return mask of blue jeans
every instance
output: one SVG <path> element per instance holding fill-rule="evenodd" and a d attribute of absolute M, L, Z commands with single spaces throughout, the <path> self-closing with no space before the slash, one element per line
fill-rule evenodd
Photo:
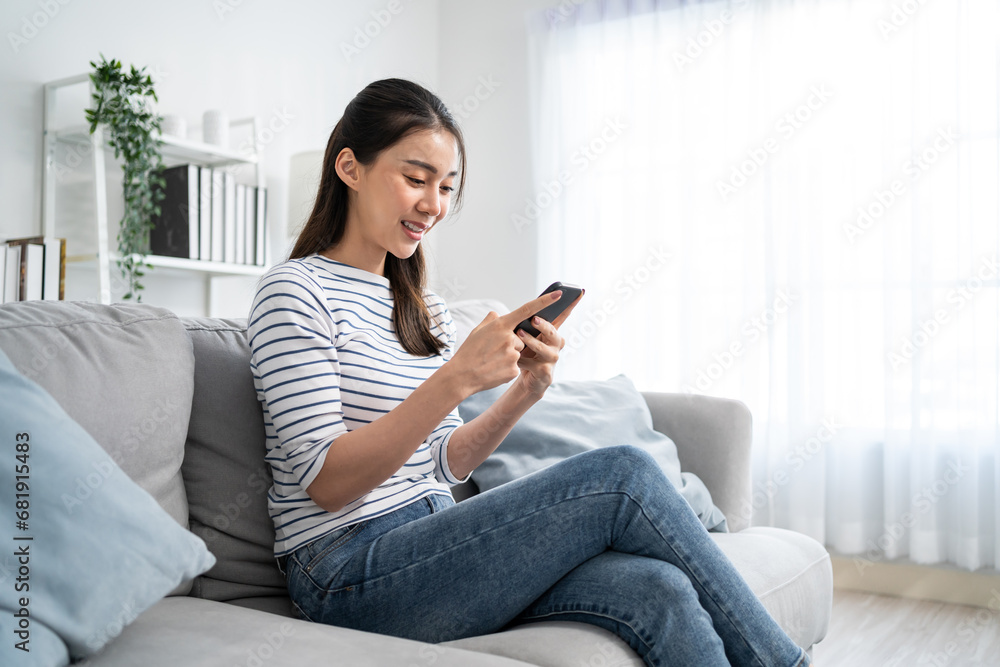
<path fill-rule="evenodd" d="M 715 543 L 688 505 L 648 454 L 632 446 L 618 446 L 589 451 L 457 504 L 448 496 L 432 495 L 385 515 L 337 530 L 292 552 L 286 563 L 289 593 L 300 614 L 307 620 L 435 643 L 494 632 L 523 623 L 552 620 L 585 622 L 605 628 L 622 638 L 651 666 L 730 665 L 798 667 L 810 664 L 808 656 L 782 631 Z"/>

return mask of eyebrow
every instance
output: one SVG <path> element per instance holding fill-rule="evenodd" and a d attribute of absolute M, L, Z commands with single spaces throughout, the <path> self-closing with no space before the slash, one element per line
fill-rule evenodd
<path fill-rule="evenodd" d="M 408 164 L 409 164 L 426 169 L 432 173 L 437 174 L 438 172 L 437 168 L 425 162 L 418 160 L 409 159 L 403 161 Z M 453 171 L 448 174 L 448 176 L 456 176 L 458 172 L 457 171 Z"/>

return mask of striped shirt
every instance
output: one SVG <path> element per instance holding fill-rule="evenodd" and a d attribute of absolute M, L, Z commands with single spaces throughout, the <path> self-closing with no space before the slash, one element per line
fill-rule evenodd
<path fill-rule="evenodd" d="M 431 333 L 448 344 L 442 354 L 423 357 L 409 355 L 398 342 L 392 320 L 393 299 L 388 278 L 315 254 L 276 265 L 262 277 L 248 317 L 248 334 L 255 387 L 263 407 L 266 435 L 266 457 L 273 474 L 273 484 L 268 494 L 268 507 L 276 530 L 275 557 L 285 555 L 333 530 L 388 513 L 431 494 L 451 495 L 449 485 L 460 483 L 447 464 L 447 445 L 453 431 L 463 423 L 456 407 L 431 433 L 399 470 L 377 487 L 333 513 L 316 505 L 305 490 L 319 474 L 328 451 L 340 435 L 369 423 L 390 411 L 453 355 L 457 330 L 443 301 L 427 289 L 423 297 L 431 315 Z"/>

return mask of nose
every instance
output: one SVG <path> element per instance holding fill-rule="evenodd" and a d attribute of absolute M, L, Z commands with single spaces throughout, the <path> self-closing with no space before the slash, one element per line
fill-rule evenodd
<path fill-rule="evenodd" d="M 427 188 L 418 203 L 417 207 L 419 211 L 431 217 L 436 218 L 440 216 L 443 210 L 442 199 L 439 191 L 435 188 Z"/>

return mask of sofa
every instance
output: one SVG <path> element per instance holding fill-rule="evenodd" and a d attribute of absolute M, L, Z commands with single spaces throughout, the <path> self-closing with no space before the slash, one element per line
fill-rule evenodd
<path fill-rule="evenodd" d="M 130 621 L 102 650 L 81 663 L 98 667 L 233 665 L 278 667 L 314 664 L 393 666 L 469 665 L 622 666 L 643 664 L 627 644 L 602 629 L 569 621 L 536 623 L 435 645 L 307 622 L 296 618 L 272 553 L 273 531 L 265 497 L 272 481 L 266 464 L 262 414 L 251 379 L 245 320 L 177 316 L 168 310 L 150 305 L 30 301 L 0 305 L 0 346 L 20 373 L 40 384 L 169 515 L 204 541 L 216 561 L 209 571 L 184 583 Z M 699 476 L 726 517 L 730 532 L 711 534 L 776 620 L 800 646 L 809 649 L 826 635 L 832 604 L 831 562 L 823 546 L 802 534 L 775 528 L 750 526 L 751 495 L 750 476 L 751 414 L 737 401 L 687 394 L 644 392 L 656 429 L 675 441 L 683 469 Z M 507 312 L 502 303 L 475 299 L 450 304 L 462 340 L 490 309 Z M 452 489 L 459 502 L 478 492 L 472 481 Z"/>

